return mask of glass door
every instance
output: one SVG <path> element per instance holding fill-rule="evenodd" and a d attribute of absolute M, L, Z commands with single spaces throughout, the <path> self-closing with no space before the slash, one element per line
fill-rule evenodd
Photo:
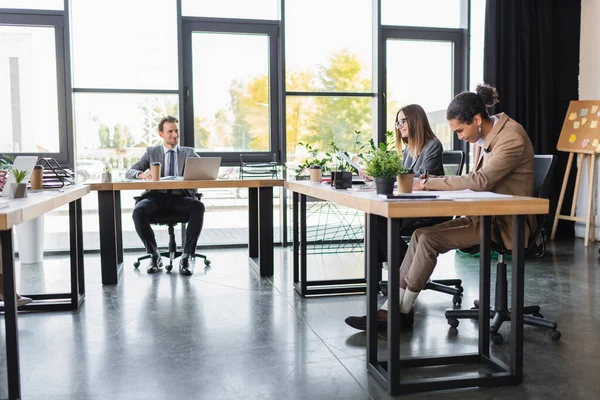
<path fill-rule="evenodd" d="M 278 93 L 277 44 L 278 28 L 276 24 L 215 23 L 192 20 L 184 22 L 184 60 L 184 138 L 186 145 L 194 146 L 199 154 L 222 156 L 224 163 L 239 165 L 240 154 L 262 155 L 269 161 L 278 156 Z"/>

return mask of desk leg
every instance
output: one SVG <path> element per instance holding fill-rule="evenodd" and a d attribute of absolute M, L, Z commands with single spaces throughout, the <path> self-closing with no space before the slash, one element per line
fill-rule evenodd
<path fill-rule="evenodd" d="M 485 216 L 480 218 L 480 277 L 479 300 L 479 355 L 484 357 L 489 358 L 490 354 L 490 325 L 489 321 L 490 305 L 490 291 L 491 257 L 491 217 Z"/>
<path fill-rule="evenodd" d="M 116 242 L 117 260 L 119 264 L 122 264 L 124 259 L 123 246 L 122 221 L 122 215 L 121 200 L 120 191 L 114 191 L 113 193 L 115 205 L 115 215 L 116 237 Z"/>
<path fill-rule="evenodd" d="M 248 238 L 249 242 L 248 249 L 250 258 L 255 258 L 259 257 L 259 221 L 258 198 L 258 188 L 249 188 L 248 191 L 249 220 L 248 224 L 249 228 L 249 236 Z"/>
<path fill-rule="evenodd" d="M 387 223 L 387 234 L 388 264 L 390 267 L 388 269 L 388 328 L 387 332 L 388 358 L 387 370 L 388 380 L 388 393 L 393 396 L 399 394 L 400 386 L 400 306 L 399 302 L 400 280 L 400 268 L 398 268 L 401 263 L 398 243 L 402 240 L 400 233 L 402 221 L 396 218 L 388 218 Z M 377 245 L 373 244 L 374 248 Z"/>
<path fill-rule="evenodd" d="M 77 309 L 85 295 L 84 266 L 82 230 L 82 214 L 81 199 L 77 199 L 69 204 L 70 243 L 70 262 L 71 266 L 70 270 L 71 282 L 71 305 L 72 309 Z"/>
<path fill-rule="evenodd" d="M 14 262 L 14 255 L 12 229 L 4 231 L 0 231 L 0 241 L 2 254 L 3 276 L 4 311 L 7 360 L 8 386 L 8 395 L 9 399 L 18 399 L 21 397 L 20 388 L 20 378 L 19 355 L 17 315 Z"/>
<path fill-rule="evenodd" d="M 259 190 L 259 239 L 260 276 L 273 276 L 274 272 L 274 252 L 273 233 L 274 229 L 273 222 L 273 187 L 261 187 Z"/>
<path fill-rule="evenodd" d="M 121 213 L 121 209 L 117 207 L 117 203 L 115 200 L 115 195 L 113 191 L 98 191 L 98 206 L 100 238 L 100 244 L 102 279 L 102 284 L 118 284 L 118 279 L 119 271 L 122 266 L 119 259 L 118 250 L 117 236 L 122 233 L 117 231 L 117 226 L 116 215 Z"/>
<path fill-rule="evenodd" d="M 512 281 L 511 300 L 512 304 L 511 313 L 511 355 L 510 368 L 511 374 L 515 376 L 516 380 L 515 384 L 523 382 L 523 339 L 524 285 L 524 254 L 525 232 L 525 222 L 526 216 L 519 215 L 512 218 L 513 229 L 512 246 Z"/>
<path fill-rule="evenodd" d="M 364 239 L 365 243 L 365 265 L 367 280 L 367 368 L 369 365 L 378 366 L 377 325 L 377 297 L 379 290 L 378 285 L 379 269 L 377 257 L 377 237 L 379 230 L 379 224 L 383 222 L 381 217 L 373 214 L 366 214 L 365 235 Z"/>
<path fill-rule="evenodd" d="M 293 257 L 293 281 L 294 285 L 299 283 L 299 244 L 298 227 L 299 223 L 298 216 L 298 208 L 299 196 L 297 192 L 292 192 L 292 228 L 293 230 L 292 235 Z"/>

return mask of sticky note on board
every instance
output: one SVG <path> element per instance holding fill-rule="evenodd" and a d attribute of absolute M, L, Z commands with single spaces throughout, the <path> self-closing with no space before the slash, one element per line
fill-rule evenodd
<path fill-rule="evenodd" d="M 582 115 L 582 117 L 587 115 L 588 111 L 588 109 L 587 108 L 583 108 L 582 110 L 581 108 L 580 115 L 581 117 Z"/>
<path fill-rule="evenodd" d="M 586 117 L 583 117 L 581 121 L 581 124 L 582 126 L 586 124 L 588 120 L 587 119 Z"/>
<path fill-rule="evenodd" d="M 598 147 L 597 145 L 596 152 L 600 153 L 600 144 Z"/>
<path fill-rule="evenodd" d="M 575 134 L 571 134 L 569 138 L 569 142 L 572 144 L 576 141 L 576 137 L 577 138 Z"/>
<path fill-rule="evenodd" d="M 575 129 L 579 129 L 580 125 L 580 122 L 579 121 L 575 121 L 573 124 L 573 128 Z"/>
<path fill-rule="evenodd" d="M 585 149 L 589 144 L 590 143 L 590 139 L 587 139 L 587 138 L 583 140 L 581 144 L 581 147 Z"/>
<path fill-rule="evenodd" d="M 590 126 L 590 128 L 597 128 L 598 124 L 598 120 L 593 120 L 595 121 L 591 121 Z"/>
<path fill-rule="evenodd" d="M 592 143 L 592 147 L 597 148 L 600 143 L 598 139 L 594 139 Z"/>
<path fill-rule="evenodd" d="M 594 105 L 593 107 L 592 105 L 590 112 L 593 114 L 597 112 L 598 110 L 598 105 Z"/>
<path fill-rule="evenodd" d="M 570 113 L 569 117 L 567 118 L 572 121 L 576 119 L 577 117 L 577 113 L 576 112 Z"/>

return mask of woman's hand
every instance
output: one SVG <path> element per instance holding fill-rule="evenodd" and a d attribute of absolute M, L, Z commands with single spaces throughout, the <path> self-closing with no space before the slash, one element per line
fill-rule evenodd
<path fill-rule="evenodd" d="M 374 180 L 374 178 L 366 174 L 365 174 L 363 170 L 358 170 L 358 173 L 361 179 L 363 179 L 365 182 L 369 182 Z"/>

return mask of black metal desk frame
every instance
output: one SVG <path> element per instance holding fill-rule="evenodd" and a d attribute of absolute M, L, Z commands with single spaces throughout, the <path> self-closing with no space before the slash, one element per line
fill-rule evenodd
<path fill-rule="evenodd" d="M 33 302 L 19 308 L 19 311 L 58 311 L 75 310 L 80 306 L 85 297 L 84 262 L 82 226 L 82 215 L 81 198 L 69 203 L 70 253 L 70 269 L 71 293 L 33 294 L 24 294 L 24 296 L 32 298 Z M 4 307 L 0 307 L 0 311 L 4 312 L 6 335 L 8 390 L 9 399 L 20 399 L 21 395 L 19 350 L 15 277 L 15 265 L 13 241 L 13 228 L 0 231 L 1 252 L 3 271 Z"/>
<path fill-rule="evenodd" d="M 477 353 L 457 356 L 448 356 L 400 358 L 399 291 L 399 269 L 390 268 L 388 272 L 388 328 L 387 332 L 388 360 L 378 360 L 376 317 L 377 313 L 378 273 L 376 236 L 379 224 L 387 223 L 388 235 L 388 265 L 399 265 L 400 257 L 396 243 L 400 241 L 400 219 L 391 218 L 387 219 L 373 214 L 368 214 L 365 241 L 365 259 L 367 271 L 367 369 L 387 390 L 390 395 L 398 395 L 424 391 L 442 390 L 481 386 L 492 386 L 515 385 L 522 383 L 523 377 L 523 323 L 524 267 L 525 216 L 519 215 L 513 217 L 512 295 L 511 294 L 512 307 L 510 355 L 510 365 L 505 364 L 490 354 L 490 323 L 479 323 L 479 347 Z M 488 321 L 490 305 L 490 261 L 491 216 L 481 217 L 480 251 L 480 295 L 479 321 Z M 401 380 L 401 370 L 411 368 L 456 365 L 458 364 L 484 364 L 494 372 L 476 377 L 453 377 L 406 380 Z"/>
<path fill-rule="evenodd" d="M 249 187 L 249 247 L 250 266 L 261 276 L 272 276 L 274 272 L 273 214 L 273 187 Z M 123 267 L 123 247 L 121 213 L 121 190 L 98 190 L 98 196 L 101 266 L 102 266 L 102 284 L 117 284 Z"/>
<path fill-rule="evenodd" d="M 366 278 L 352 279 L 323 280 L 309 281 L 307 278 L 307 202 L 307 195 L 292 192 L 293 246 L 293 278 L 295 290 L 302 296 L 312 296 L 342 294 L 361 294 L 366 292 Z"/>

